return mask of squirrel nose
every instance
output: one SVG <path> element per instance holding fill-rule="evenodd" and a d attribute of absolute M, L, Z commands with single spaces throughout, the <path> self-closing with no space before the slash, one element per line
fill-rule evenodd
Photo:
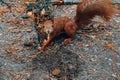
<path fill-rule="evenodd" d="M 47 33 L 49 34 L 50 32 L 48 29 Z"/>

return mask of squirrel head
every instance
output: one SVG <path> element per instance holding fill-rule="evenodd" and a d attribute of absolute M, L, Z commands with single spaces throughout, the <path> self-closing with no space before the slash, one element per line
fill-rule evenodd
<path fill-rule="evenodd" d="M 43 31 L 48 37 L 46 38 L 49 38 L 49 36 L 53 31 L 53 24 L 52 20 L 48 20 L 44 22 L 43 27 Z"/>
<path fill-rule="evenodd" d="M 53 32 L 53 22 L 50 20 L 46 20 L 48 21 L 45 21 L 43 27 L 43 31 L 47 34 L 51 34 L 49 33 Z"/>

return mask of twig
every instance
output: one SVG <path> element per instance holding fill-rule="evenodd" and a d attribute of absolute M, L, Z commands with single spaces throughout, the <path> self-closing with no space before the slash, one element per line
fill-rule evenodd
<path fill-rule="evenodd" d="M 68 5 L 79 4 L 81 2 L 49 2 L 50 4 L 55 5 Z"/>

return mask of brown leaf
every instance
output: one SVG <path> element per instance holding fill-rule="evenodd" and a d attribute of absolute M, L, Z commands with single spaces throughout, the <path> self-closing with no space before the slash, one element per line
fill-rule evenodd
<path fill-rule="evenodd" d="M 26 1 L 25 4 L 29 5 L 31 3 L 28 1 Z"/>
<path fill-rule="evenodd" d="M 114 45 L 112 44 L 108 44 L 107 43 L 106 48 L 111 49 L 115 48 L 114 47 Z"/>
<path fill-rule="evenodd" d="M 110 37 L 114 34 L 111 32 L 107 32 L 106 36 L 110 36 Z"/>
<path fill-rule="evenodd" d="M 19 51 L 23 50 L 23 47 L 21 46 L 16 46 L 16 48 L 15 49 Z"/>
<path fill-rule="evenodd" d="M 53 75 L 57 75 L 60 74 L 61 70 L 59 68 L 55 68 L 52 72 Z"/>
<path fill-rule="evenodd" d="M 38 29 L 39 27 L 40 29 L 44 26 L 43 25 L 39 23 L 38 25 Z"/>
<path fill-rule="evenodd" d="M 67 75 L 63 76 L 63 80 L 67 80 L 67 76 L 65 76 Z"/>
<path fill-rule="evenodd" d="M 7 48 L 5 49 L 7 53 L 10 53 L 16 55 L 18 54 L 18 51 L 15 49 L 11 48 Z"/>
<path fill-rule="evenodd" d="M 119 55 L 120 55 L 120 51 L 115 48 L 115 45 L 111 44 L 107 44 L 106 47 L 108 49 L 110 49 L 115 52 Z"/>
<path fill-rule="evenodd" d="M 33 59 L 37 57 L 37 55 L 33 55 L 29 56 L 29 58 Z"/>
<path fill-rule="evenodd" d="M 33 18 L 34 14 L 33 16 L 32 10 L 31 12 L 28 12 L 27 15 L 32 18 Z"/>
<path fill-rule="evenodd" d="M 117 66 L 115 63 L 112 63 L 112 66 L 113 68 Z"/>
<path fill-rule="evenodd" d="M 32 29 L 27 29 L 27 32 L 32 32 Z"/>

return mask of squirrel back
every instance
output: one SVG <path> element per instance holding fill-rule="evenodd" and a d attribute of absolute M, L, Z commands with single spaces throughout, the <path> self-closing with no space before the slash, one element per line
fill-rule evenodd
<path fill-rule="evenodd" d="M 89 24 L 91 19 L 95 16 L 97 15 L 102 17 L 107 21 L 110 19 L 115 12 L 115 9 L 112 4 L 110 0 L 83 0 L 82 2 L 77 5 L 76 16 L 75 17 L 75 21 L 79 28 L 83 25 L 85 25 Z"/>

